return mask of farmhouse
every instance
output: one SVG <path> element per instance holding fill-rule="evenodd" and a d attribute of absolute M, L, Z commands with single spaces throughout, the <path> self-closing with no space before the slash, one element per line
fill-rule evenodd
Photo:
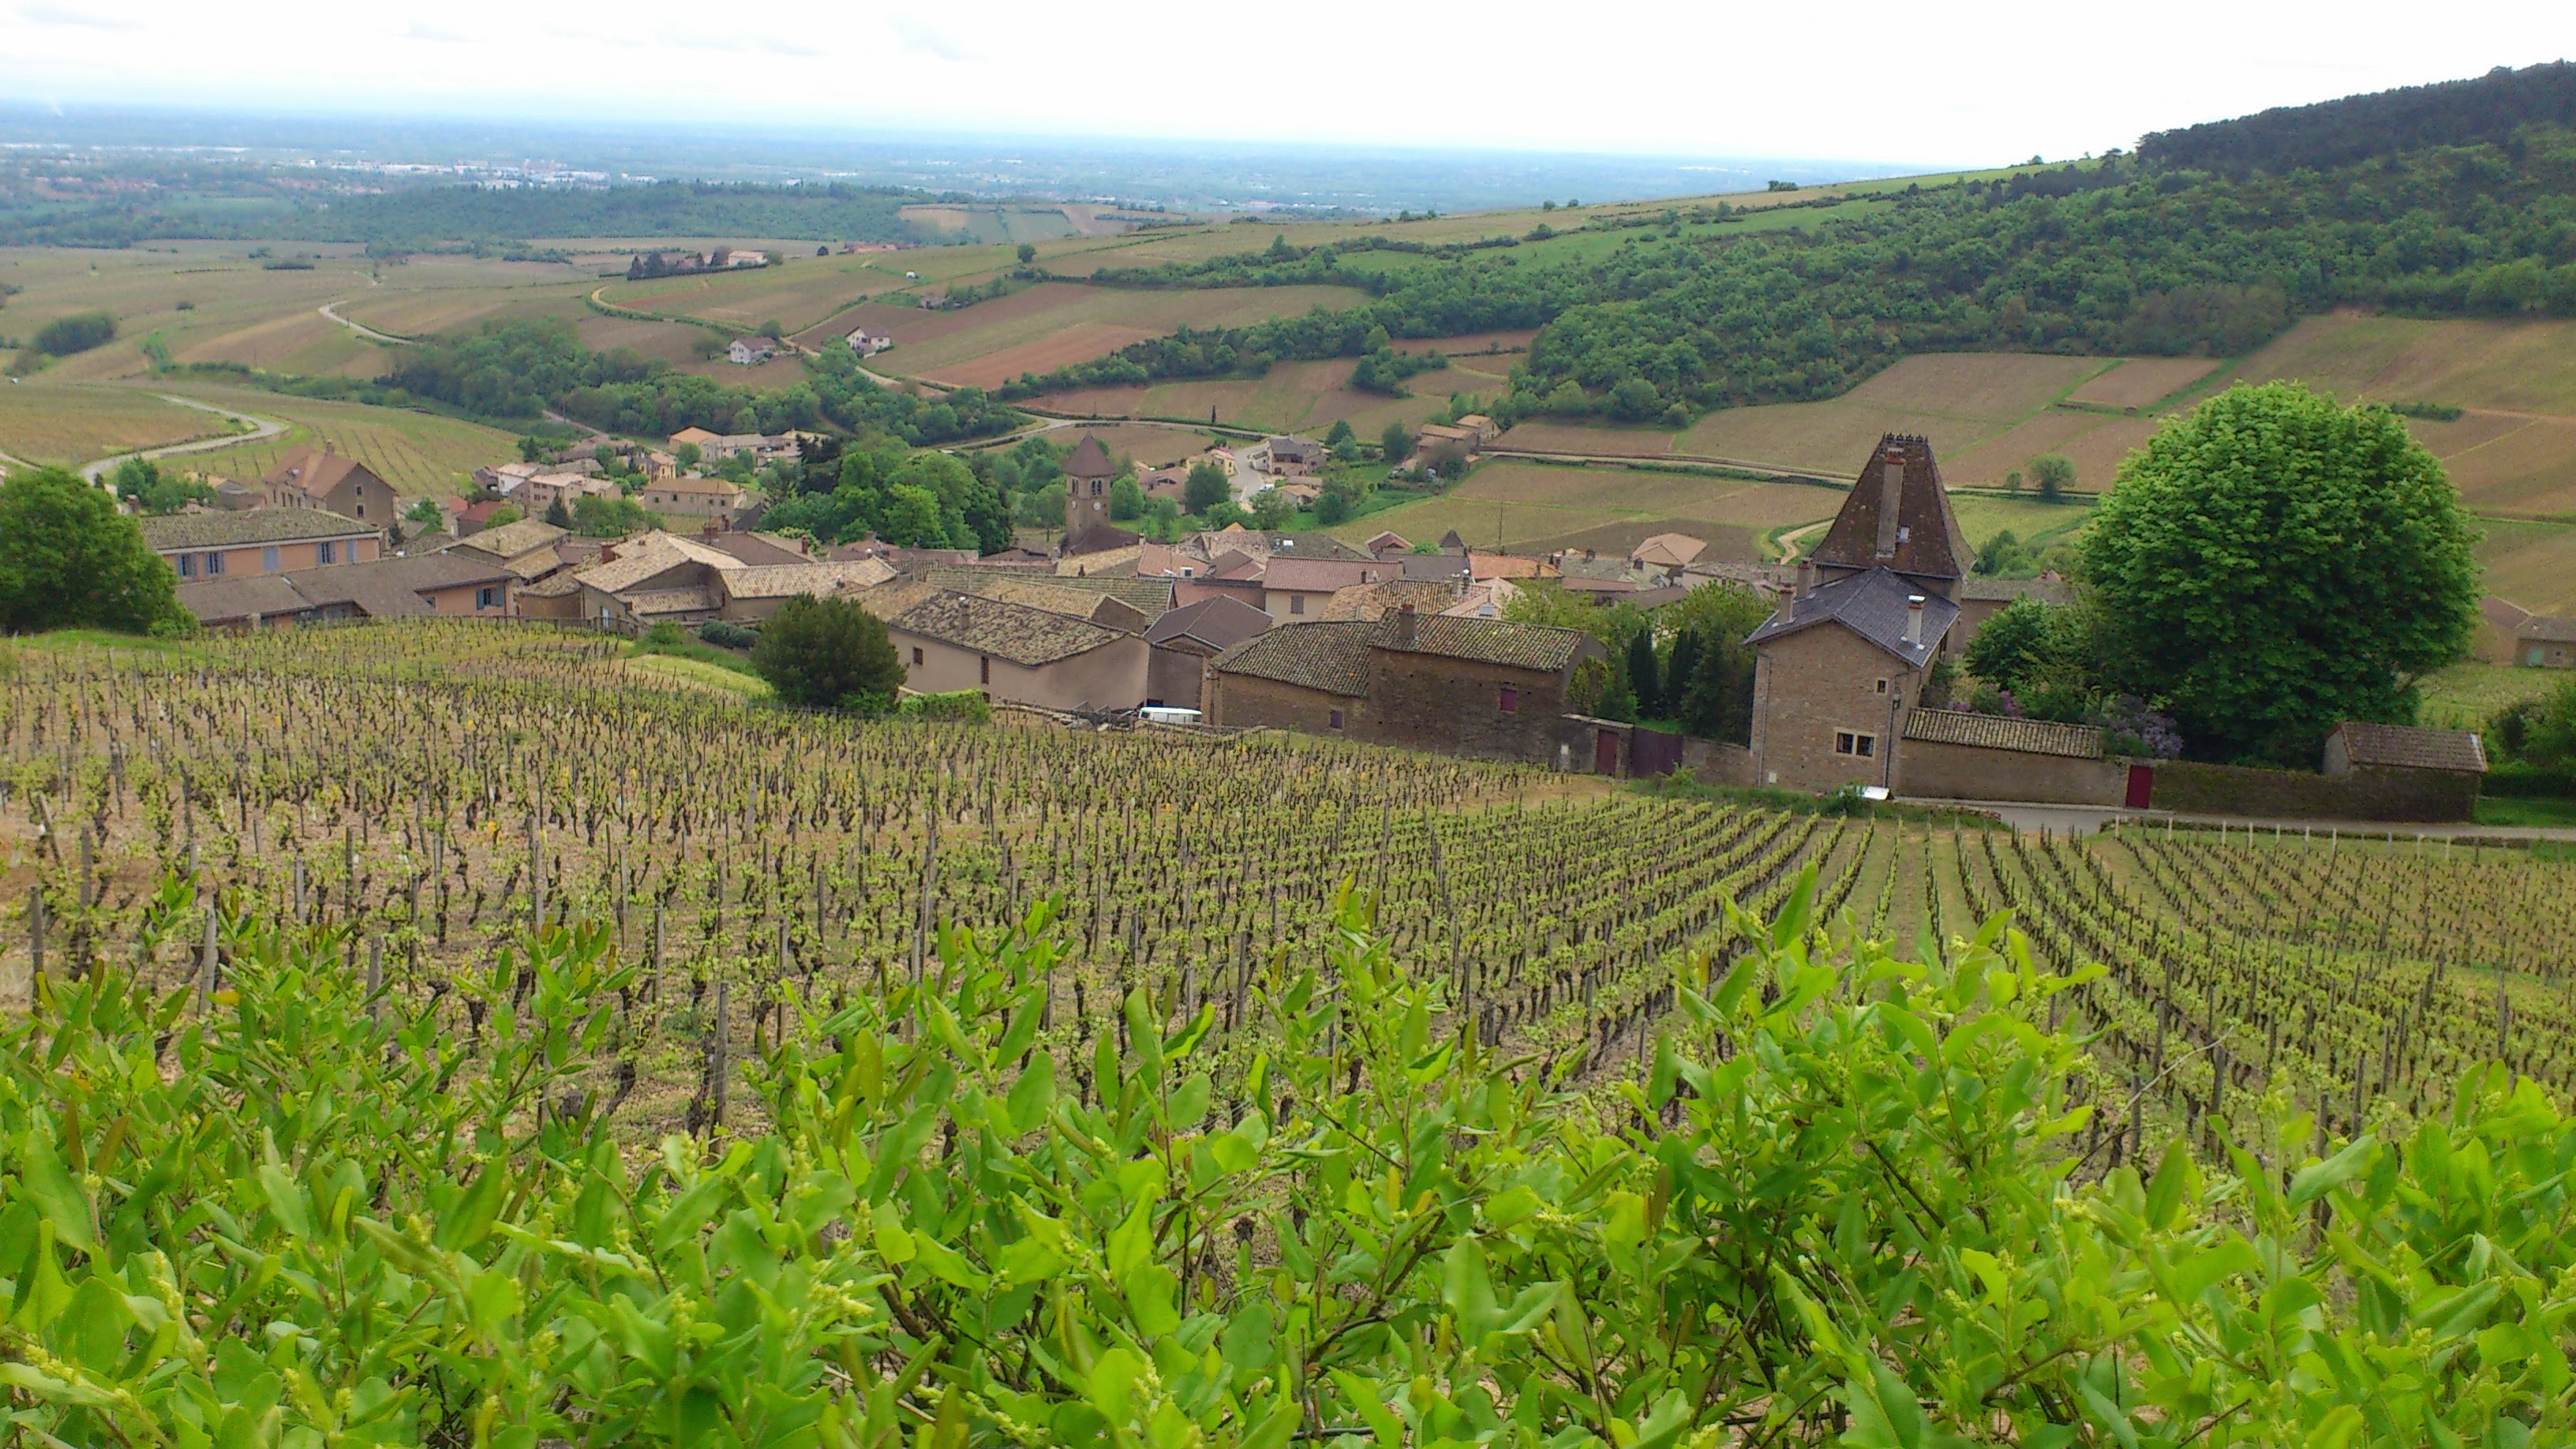
<path fill-rule="evenodd" d="M 1308 476 L 1320 470 L 1329 458 L 1328 450 L 1318 441 L 1292 435 L 1269 436 L 1244 451 L 1243 460 L 1255 472 L 1292 477 Z"/>
<path fill-rule="evenodd" d="M 1414 452 L 1426 461 L 1439 462 L 1452 462 L 1465 459 L 1477 451 L 1482 440 L 1474 430 L 1458 426 L 1426 422 L 1417 429 L 1414 442 Z"/>
<path fill-rule="evenodd" d="M 733 339 L 728 348 L 728 358 L 734 365 L 749 366 L 764 363 L 777 354 L 779 347 L 777 339 L 763 335 Z"/>
<path fill-rule="evenodd" d="M 322 510 L 382 526 L 394 520 L 399 510 L 393 489 L 364 465 L 348 457 L 306 446 L 290 450 L 262 480 L 268 507 Z"/>
<path fill-rule="evenodd" d="M 275 573 L 376 559 L 383 543 L 383 527 L 318 509 L 276 508 L 241 512 L 211 511 L 138 519 L 148 547 L 170 562 L 181 580 Z"/>
<path fill-rule="evenodd" d="M 1566 713 L 1566 691 L 1579 661 L 1604 655 L 1598 640 L 1583 632 L 1491 620 L 1425 615 L 1406 610 L 1372 621 L 1322 622 L 1277 627 L 1230 648 L 1209 662 L 1208 717 L 1212 725 L 1273 727 L 1475 757 L 1550 763 L 1567 758 L 1578 741 L 1588 745 L 1589 727 Z"/>
<path fill-rule="evenodd" d="M 454 552 L 380 559 L 271 574 L 200 579 L 179 585 L 178 600 L 203 627 L 238 632 L 267 625 L 439 615 L 501 618 L 510 612 L 515 575 L 485 560 Z"/>
<path fill-rule="evenodd" d="M 895 344 L 890 335 L 869 332 L 863 324 L 846 334 L 845 341 L 854 353 L 863 359 L 874 356 L 891 348 Z"/>

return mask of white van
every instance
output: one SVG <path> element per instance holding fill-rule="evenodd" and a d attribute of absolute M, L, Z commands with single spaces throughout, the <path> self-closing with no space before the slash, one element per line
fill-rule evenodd
<path fill-rule="evenodd" d="M 1195 708 L 1163 706 L 1144 706 L 1139 709 L 1139 717 L 1143 722 L 1170 725 L 1193 725 L 1201 723 L 1203 719 L 1202 712 Z"/>

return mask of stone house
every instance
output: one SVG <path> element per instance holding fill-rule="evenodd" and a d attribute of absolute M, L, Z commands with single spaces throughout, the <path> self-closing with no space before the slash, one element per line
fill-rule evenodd
<path fill-rule="evenodd" d="M 181 580 L 271 574 L 377 559 L 385 539 L 382 526 L 323 510 L 303 508 L 268 508 L 240 512 L 207 511 L 138 519 L 147 546 L 170 563 Z"/>
<path fill-rule="evenodd" d="M 907 687 L 924 694 L 978 689 L 992 699 L 1061 710 L 1134 708 L 1146 698 L 1150 646 L 1142 635 L 1018 603 L 943 590 L 930 590 L 925 597 L 887 619 L 887 629 L 907 670 Z"/>
<path fill-rule="evenodd" d="M 290 449 L 261 481 L 268 507 L 280 509 L 313 509 L 337 514 L 383 528 L 398 518 L 399 506 L 393 488 L 364 465 L 348 457 L 308 447 Z"/>
<path fill-rule="evenodd" d="M 765 336 L 735 338 L 728 347 L 728 358 L 734 365 L 751 366 L 766 362 L 778 353 L 780 346 L 776 338 Z"/>
<path fill-rule="evenodd" d="M 1274 628 L 1230 648 L 1209 662 L 1208 722 L 1223 726 L 1262 726 L 1473 757 L 1563 765 L 1577 746 L 1590 749 L 1590 732 L 1583 721 L 1566 713 L 1566 692 L 1579 661 L 1604 654 L 1599 641 L 1581 631 L 1402 611 L 1374 620 L 1308 623 Z"/>
<path fill-rule="evenodd" d="M 665 514 L 730 520 L 745 512 L 750 495 L 746 489 L 725 479 L 675 475 L 649 482 L 636 497 L 637 503 L 650 510 Z"/>
<path fill-rule="evenodd" d="M 2576 619 L 2529 614 L 2513 630 L 2514 647 L 2513 662 L 2527 667 L 2560 668 L 2576 667 Z"/>
<path fill-rule="evenodd" d="M 1816 551 L 1800 566 L 1795 594 L 1746 639 L 1757 651 L 1751 746 L 1757 784 L 1821 792 L 1845 784 L 1896 787 L 1896 751 L 1929 669 L 1948 642 L 1961 609 L 1957 599 L 1969 556 L 1928 443 L 1920 437 L 1884 436 Z"/>

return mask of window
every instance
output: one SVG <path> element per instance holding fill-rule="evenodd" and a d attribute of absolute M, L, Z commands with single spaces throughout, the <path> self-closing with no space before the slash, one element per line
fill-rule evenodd
<path fill-rule="evenodd" d="M 1880 695 L 1885 695 L 1889 692 L 1890 682 L 1886 677 L 1875 680 L 1875 692 Z"/>
<path fill-rule="evenodd" d="M 1090 482 L 1089 489 L 1090 494 L 1096 497 L 1103 493 L 1103 482 L 1096 479 Z"/>
<path fill-rule="evenodd" d="M 1291 594 L 1289 601 L 1289 614 L 1294 615 L 1304 615 L 1306 598 L 1300 594 Z"/>
<path fill-rule="evenodd" d="M 1502 713 L 1516 713 L 1518 696 L 1516 688 L 1509 686 L 1501 686 L 1499 693 L 1499 708 Z"/>
<path fill-rule="evenodd" d="M 487 586 L 478 588 L 475 595 L 475 607 L 479 610 L 497 608 L 500 603 L 500 588 Z"/>
<path fill-rule="evenodd" d="M 1344 714 L 1340 709 L 1334 709 L 1329 712 L 1329 728 L 1340 731 L 1344 726 Z"/>
<path fill-rule="evenodd" d="M 221 576 L 224 572 L 224 554 L 211 551 L 205 554 L 204 573 L 209 577 Z"/>
<path fill-rule="evenodd" d="M 196 577 L 196 559 L 194 555 L 182 553 L 175 558 L 178 576 L 184 579 Z"/>
<path fill-rule="evenodd" d="M 1838 731 L 1835 735 L 1835 754 L 1860 758 L 1872 758 L 1875 752 L 1875 735 L 1845 731 Z"/>
<path fill-rule="evenodd" d="M 356 506 L 356 516 L 362 519 L 366 516 L 366 506 L 362 500 Z"/>
<path fill-rule="evenodd" d="M 979 656 L 979 684 L 989 685 L 991 681 L 991 662 L 989 656 Z"/>
<path fill-rule="evenodd" d="M 911 664 L 918 668 L 924 664 L 924 650 L 917 646 L 911 649 Z"/>
<path fill-rule="evenodd" d="M 317 544 L 317 563 L 321 565 L 329 565 L 336 563 L 336 544 L 331 541 L 323 541 Z"/>
<path fill-rule="evenodd" d="M 262 547 L 262 571 L 271 573 L 279 571 L 281 564 L 279 547 L 271 545 Z"/>

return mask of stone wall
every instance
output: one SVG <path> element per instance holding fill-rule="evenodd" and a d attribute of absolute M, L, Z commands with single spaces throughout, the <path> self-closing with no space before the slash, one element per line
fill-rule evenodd
<path fill-rule="evenodd" d="M 2467 821 L 2473 818 L 2479 783 L 2477 776 L 2437 771 L 2358 769 L 2342 776 L 2175 761 L 2156 762 L 2152 808 L 2190 814 L 2220 814 L 2271 817 L 2419 822 Z"/>
<path fill-rule="evenodd" d="M 1903 741 L 1898 760 L 1896 793 L 1917 798 L 2117 806 L 2124 802 L 2128 768 L 2126 761 L 2077 758 L 1910 739 Z"/>
<path fill-rule="evenodd" d="M 1090 650 L 1036 667 L 1026 667 L 926 636 L 890 627 L 889 634 L 907 671 L 906 687 L 923 694 L 981 689 L 991 699 L 1029 704 L 1056 710 L 1133 708 L 1142 700 L 1149 648 L 1140 636 L 1123 636 Z"/>
<path fill-rule="evenodd" d="M 1693 771 L 1693 778 L 1702 784 L 1729 787 L 1751 787 L 1756 781 L 1752 752 L 1749 747 L 1725 742 L 1689 738 L 1684 741 L 1683 767 Z"/>
<path fill-rule="evenodd" d="M 1368 721 L 1363 738 L 1409 748 L 1468 756 L 1555 765 L 1559 745 L 1572 742 L 1564 724 L 1564 679 L 1558 674 L 1448 657 L 1385 649 L 1371 650 Z M 1507 712 L 1500 705 L 1503 690 L 1514 690 L 1513 708 Z"/>
<path fill-rule="evenodd" d="M 1249 675 L 1220 673 L 1208 684 L 1207 724 L 1232 728 L 1280 728 L 1337 738 L 1364 738 L 1359 727 L 1368 706 L 1366 701 Z M 1330 717 L 1335 710 L 1343 713 L 1343 726 L 1336 729 Z"/>

